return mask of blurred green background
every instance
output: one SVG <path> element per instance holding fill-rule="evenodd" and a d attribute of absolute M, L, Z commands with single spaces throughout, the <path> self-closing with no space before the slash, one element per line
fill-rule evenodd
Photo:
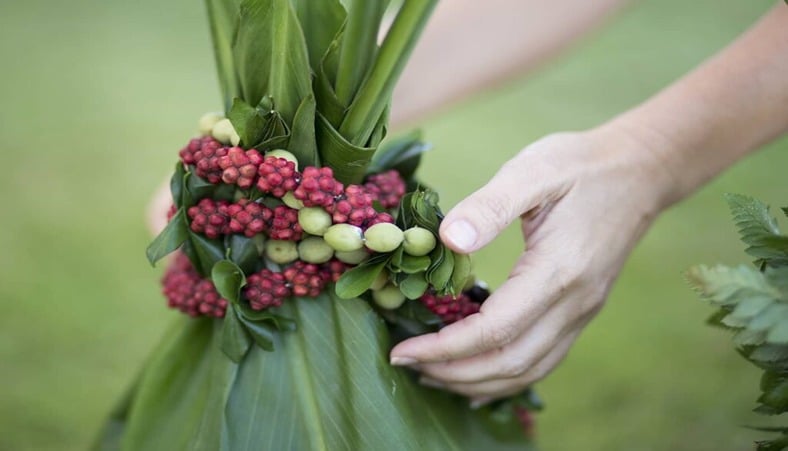
<path fill-rule="evenodd" d="M 144 223 L 144 209 L 153 190 L 171 169 L 177 151 L 193 133 L 197 116 L 220 105 L 206 23 L 200 3 L 183 0 L 157 1 L 80 0 L 75 2 L 5 0 L 0 3 L 0 145 L 4 167 L 0 183 L 0 401 L 0 450 L 85 449 L 105 415 L 131 379 L 171 318 L 158 291 L 159 270 L 150 269 L 142 252 L 149 239 Z M 757 395 L 757 371 L 734 353 L 725 333 L 702 325 L 712 310 L 697 299 L 682 280 L 681 271 L 696 262 L 746 262 L 722 198 L 724 192 L 746 192 L 777 206 L 788 205 L 784 179 L 788 142 L 785 138 L 742 163 L 693 197 L 663 215 L 630 259 L 604 311 L 583 335 L 563 365 L 538 387 L 549 408 L 539 419 L 538 434 L 544 450 L 745 450 L 759 434 L 739 426 L 765 422 L 749 412 Z M 426 133 L 437 149 L 427 159 L 421 175 L 441 191 L 447 208 L 488 179 L 500 164 L 525 144 L 551 131 L 589 127 L 638 102 L 701 61 L 741 32 L 774 2 L 770 0 L 649 0 L 635 3 L 602 29 L 535 74 L 458 106 L 425 124 Z M 476 258 L 478 273 L 494 286 L 503 280 L 521 245 L 512 229 Z"/>

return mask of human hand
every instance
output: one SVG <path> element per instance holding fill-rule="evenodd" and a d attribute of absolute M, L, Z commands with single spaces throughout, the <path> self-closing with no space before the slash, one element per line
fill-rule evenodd
<path fill-rule="evenodd" d="M 423 373 L 422 383 L 456 392 L 473 398 L 476 405 L 516 393 L 543 377 L 559 364 L 583 328 L 599 311 L 627 256 L 664 204 L 663 195 L 671 181 L 650 149 L 621 129 L 608 126 L 585 132 L 550 135 L 530 145 L 502 167 L 489 183 L 461 202 L 446 215 L 441 227 L 441 237 L 448 246 L 459 252 L 471 252 L 482 248 L 519 216 L 522 220 L 522 232 L 527 245 L 506 282 L 487 299 L 479 312 L 432 334 L 415 337 L 398 344 L 391 352 L 391 364 L 410 366 Z"/>

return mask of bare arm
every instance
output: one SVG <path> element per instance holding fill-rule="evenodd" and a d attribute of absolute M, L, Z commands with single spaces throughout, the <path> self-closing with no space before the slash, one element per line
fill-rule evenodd
<path fill-rule="evenodd" d="M 503 166 L 489 183 L 458 204 L 442 222 L 441 238 L 457 251 L 470 252 L 485 246 L 512 221 L 522 216 L 522 233 L 528 244 L 507 281 L 482 305 L 480 312 L 435 333 L 406 340 L 391 350 L 392 364 L 413 365 L 426 375 L 423 382 L 475 397 L 477 403 L 512 394 L 545 376 L 560 363 L 583 328 L 599 311 L 626 258 L 658 213 L 687 195 L 739 159 L 788 130 L 788 5 L 781 1 L 766 16 L 729 47 L 645 103 L 596 128 L 583 132 L 554 134 L 532 144 Z"/>

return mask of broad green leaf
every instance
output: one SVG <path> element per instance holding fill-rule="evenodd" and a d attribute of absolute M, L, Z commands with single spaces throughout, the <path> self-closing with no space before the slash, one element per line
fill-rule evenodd
<path fill-rule="evenodd" d="M 397 265 L 402 271 L 408 274 L 422 273 L 428 269 L 431 263 L 429 256 L 412 256 L 403 253 L 402 257 Z"/>
<path fill-rule="evenodd" d="M 208 181 L 198 176 L 192 172 L 184 174 L 184 179 L 183 206 L 187 208 L 197 203 L 201 199 L 210 197 L 214 197 L 213 194 L 217 189 L 217 185 L 209 183 Z"/>
<path fill-rule="evenodd" d="M 246 283 L 246 278 L 241 268 L 230 260 L 220 260 L 212 266 L 211 278 L 219 294 L 225 299 L 234 304 L 240 303 L 240 290 Z"/>
<path fill-rule="evenodd" d="M 257 345 L 262 349 L 269 352 L 274 351 L 273 343 L 275 334 L 278 333 L 277 328 L 273 325 L 263 322 L 258 322 L 247 320 L 243 318 L 239 318 L 245 327 L 248 333 Z"/>
<path fill-rule="evenodd" d="M 162 258 L 178 249 L 189 237 L 189 230 L 186 221 L 186 211 L 181 207 L 176 214 L 170 220 L 167 225 L 146 249 L 146 253 L 149 263 L 153 265 Z"/>
<path fill-rule="evenodd" d="M 230 250 L 229 258 L 234 263 L 246 274 L 250 274 L 255 271 L 256 267 L 260 260 L 260 255 L 254 239 L 241 235 L 234 234 L 225 237 L 226 245 Z"/>
<path fill-rule="evenodd" d="M 423 273 L 417 274 L 409 274 L 399 285 L 400 290 L 407 298 L 412 300 L 420 298 L 428 288 L 428 283 Z"/>
<path fill-rule="evenodd" d="M 336 283 L 335 290 L 338 297 L 345 299 L 349 299 L 359 296 L 368 290 L 378 276 L 384 268 L 387 262 L 385 259 L 372 259 L 345 272 Z"/>
<path fill-rule="evenodd" d="M 304 98 L 296 113 L 293 123 L 290 137 L 288 145 L 288 150 L 295 155 L 299 162 L 301 168 L 308 166 L 317 166 L 319 162 L 315 125 L 316 117 L 316 104 L 314 95 L 310 94 Z"/>
<path fill-rule="evenodd" d="M 236 363 L 240 363 L 252 345 L 252 340 L 246 328 L 239 317 L 233 304 L 227 307 L 226 314 L 222 323 L 221 350 L 230 360 Z"/>
<path fill-rule="evenodd" d="M 452 252 L 454 259 L 454 266 L 451 278 L 451 290 L 453 294 L 458 295 L 460 294 L 468 281 L 471 273 L 471 259 L 469 255 Z"/>
<path fill-rule="evenodd" d="M 235 98 L 231 108 L 227 116 L 241 139 L 240 145 L 245 148 L 249 148 L 258 144 L 263 137 L 264 129 L 266 122 L 258 109 L 250 105 L 239 98 Z"/>
<path fill-rule="evenodd" d="M 390 169 L 395 169 L 403 178 L 407 182 L 413 179 L 415 172 L 420 163 L 422 154 L 430 149 L 430 146 L 421 141 L 421 131 L 415 131 L 391 140 L 384 141 L 373 157 L 369 169 L 369 173 L 374 173 L 383 172 Z"/>
<path fill-rule="evenodd" d="M 225 113 L 230 111 L 232 99 L 240 94 L 235 71 L 232 50 L 232 42 L 236 33 L 240 0 L 205 0 L 212 38 L 219 81 L 224 101 Z"/>
<path fill-rule="evenodd" d="M 340 103 L 345 107 L 349 106 L 371 66 L 377 51 L 377 42 L 379 29 L 389 0 L 365 0 L 352 2 L 349 8 L 339 53 L 339 69 L 336 76 L 335 91 Z"/>
<path fill-rule="evenodd" d="M 338 0 L 322 0 L 318 1 L 308 0 L 290 0 L 296 13 L 305 37 L 311 66 L 316 74 L 319 70 L 321 62 L 329 46 L 337 35 L 345 21 L 346 15 L 345 9 Z"/>
<path fill-rule="evenodd" d="M 367 144 L 388 105 L 395 85 L 432 11 L 437 4 L 437 0 L 411 0 L 403 4 L 383 42 L 369 71 L 351 104 L 339 129 L 340 134 L 351 144 L 363 146 Z"/>
<path fill-rule="evenodd" d="M 240 7 L 240 15 L 238 29 L 233 45 L 233 55 L 242 93 L 242 97 L 248 104 L 256 106 L 267 95 L 273 99 L 275 109 L 279 112 L 288 124 L 292 123 L 297 109 L 304 97 L 311 93 L 311 76 L 307 48 L 298 20 L 289 0 L 242 0 Z"/>
<path fill-rule="evenodd" d="M 337 39 L 332 42 L 329 46 L 317 72 L 313 86 L 315 93 L 318 111 L 335 129 L 339 127 L 344 117 L 345 107 L 339 101 L 333 88 L 338 67 L 339 51 L 342 33 L 340 32 Z"/>
<path fill-rule="evenodd" d="M 445 294 L 449 291 L 452 274 L 454 270 L 454 253 L 447 249 L 443 254 L 443 258 L 440 264 L 432 270 L 427 272 L 427 278 L 430 284 L 441 294 Z"/>
<path fill-rule="evenodd" d="M 356 146 L 347 141 L 322 115 L 318 114 L 318 119 L 316 127 L 318 144 L 322 164 L 333 168 L 335 177 L 344 184 L 361 183 L 366 173 L 366 168 L 376 148 Z"/>
<path fill-rule="evenodd" d="M 185 246 L 185 250 L 196 270 L 205 277 L 210 277 L 213 266 L 218 262 L 225 258 L 225 249 L 223 243 L 217 240 L 212 240 L 200 234 L 189 231 L 189 237 L 188 246 Z"/>
<path fill-rule="evenodd" d="M 186 172 L 184 165 L 180 160 L 176 164 L 174 172 L 170 182 L 170 190 L 174 206 L 175 205 L 178 209 L 185 205 L 182 203 L 184 187 L 184 183 Z"/>

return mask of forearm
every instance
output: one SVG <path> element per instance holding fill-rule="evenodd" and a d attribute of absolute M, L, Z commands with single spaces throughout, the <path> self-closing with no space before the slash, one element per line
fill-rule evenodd
<path fill-rule="evenodd" d="M 483 88 L 500 82 L 534 67 L 591 29 L 628 0 L 600 0 L 591 2 L 583 0 L 445 0 L 440 2 L 395 91 L 391 121 L 396 124 L 412 122 L 446 104 L 459 99 Z"/>
<path fill-rule="evenodd" d="M 659 203 L 664 208 L 690 194 L 706 182 L 744 156 L 788 130 L 788 6 L 781 2 L 735 42 L 695 70 L 642 105 L 613 120 L 610 124 L 628 130 L 652 151 L 662 175 L 657 174 L 656 182 L 662 185 Z"/>

